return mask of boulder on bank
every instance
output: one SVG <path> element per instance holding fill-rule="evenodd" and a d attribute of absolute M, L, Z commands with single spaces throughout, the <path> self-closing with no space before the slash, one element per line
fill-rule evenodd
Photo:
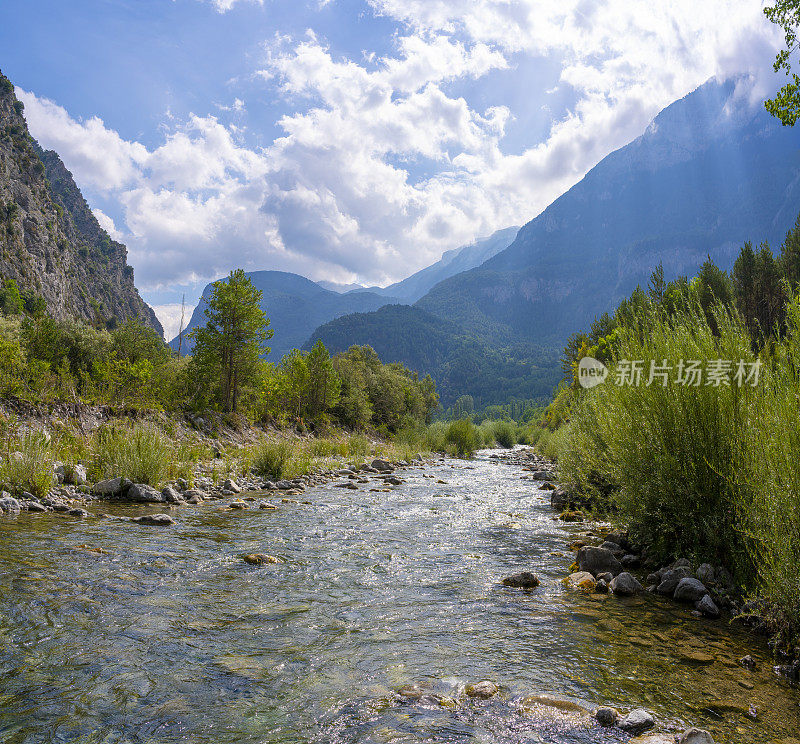
<path fill-rule="evenodd" d="M 540 582 L 539 578 L 534 574 L 530 572 L 522 572 L 511 575 L 504 578 L 501 583 L 505 586 L 516 588 L 532 589 L 539 586 Z"/>
<path fill-rule="evenodd" d="M 625 596 L 632 596 L 645 590 L 638 580 L 629 573 L 623 572 L 613 579 L 610 584 L 611 591 L 616 595 Z"/>
<path fill-rule="evenodd" d="M 655 727 L 656 723 L 654 717 L 648 712 L 643 709 L 635 709 L 629 713 L 619 722 L 618 727 L 632 736 L 636 736 L 645 732 Z"/>
<path fill-rule="evenodd" d="M 161 494 L 163 498 L 166 503 L 179 504 L 184 502 L 183 495 L 171 486 L 167 486 L 162 489 Z"/>
<path fill-rule="evenodd" d="M 673 595 L 678 585 L 682 579 L 691 577 L 691 570 L 687 567 L 680 567 L 668 570 L 662 574 L 661 580 L 656 589 L 657 593 L 665 595 Z"/>
<path fill-rule="evenodd" d="M 610 573 L 616 576 L 623 572 L 623 568 L 620 562 L 612 552 L 604 548 L 598 547 L 585 546 L 578 550 L 577 561 L 580 571 L 585 571 L 595 576 L 600 573 Z"/>
<path fill-rule="evenodd" d="M 95 483 L 92 489 L 92 493 L 97 496 L 108 497 L 118 496 L 130 485 L 130 481 L 121 477 L 102 480 Z"/>
<path fill-rule="evenodd" d="M 389 462 L 382 459 L 376 458 L 370 463 L 371 467 L 383 472 L 388 471 L 394 470 L 394 466 Z"/>
<path fill-rule="evenodd" d="M 16 514 L 20 513 L 21 509 L 20 503 L 7 492 L 3 491 L 0 494 L 0 513 L 11 514 Z"/>
<path fill-rule="evenodd" d="M 696 574 L 697 579 L 707 586 L 712 585 L 716 583 L 716 572 L 713 566 L 707 563 L 703 563 L 698 568 Z"/>
<path fill-rule="evenodd" d="M 718 618 L 720 615 L 720 610 L 709 594 L 705 594 L 696 604 L 696 609 L 705 616 L 711 618 Z"/>
<path fill-rule="evenodd" d="M 551 509 L 552 508 L 558 511 L 562 511 L 570 506 L 570 497 L 566 490 L 562 487 L 558 487 L 551 491 L 550 500 Z"/>
<path fill-rule="evenodd" d="M 673 597 L 676 601 L 685 602 L 697 602 L 707 595 L 708 591 L 703 583 L 691 577 L 681 579 L 676 588 Z"/>
<path fill-rule="evenodd" d="M 227 490 L 232 492 L 237 493 L 241 492 L 241 488 L 233 479 L 227 478 L 222 485 L 223 490 Z"/>
<path fill-rule="evenodd" d="M 164 496 L 154 488 L 145 484 L 131 484 L 124 492 L 125 499 L 134 503 L 164 503 Z"/>
<path fill-rule="evenodd" d="M 596 582 L 591 573 L 584 571 L 580 571 L 569 575 L 569 576 L 562 581 L 567 588 L 578 590 L 587 593 L 595 592 L 596 586 Z"/>

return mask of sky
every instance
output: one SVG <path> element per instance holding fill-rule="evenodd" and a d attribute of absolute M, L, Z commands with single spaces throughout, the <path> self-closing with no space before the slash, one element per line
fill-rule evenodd
<path fill-rule="evenodd" d="M 314 0 L 0 0 L 0 69 L 14 82 L 33 136 L 61 156 L 102 225 L 127 247 L 140 293 L 155 309 L 169 339 L 176 334 L 182 296 L 191 311 L 204 285 L 236 268 L 291 271 L 318 281 L 387 285 L 436 261 L 444 251 L 532 219 L 606 155 L 640 135 L 657 112 L 714 76 L 747 75 L 756 101 L 779 87 L 771 63 L 782 37 L 764 18 L 758 0 Z"/>

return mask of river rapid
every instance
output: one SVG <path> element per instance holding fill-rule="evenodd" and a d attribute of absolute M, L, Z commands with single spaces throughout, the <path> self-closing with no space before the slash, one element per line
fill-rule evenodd
<path fill-rule="evenodd" d="M 6 744 L 42 742 L 263 744 L 321 742 L 326 744 L 612 742 L 627 740 L 574 711 L 539 704 L 521 712 L 519 697 L 534 694 L 571 701 L 589 709 L 599 704 L 651 710 L 659 721 L 659 732 L 676 732 L 694 724 L 710 729 L 719 743 L 800 743 L 800 694 L 774 673 L 765 643 L 727 624 L 693 617 L 689 609 L 650 595 L 629 599 L 574 593 L 560 584 L 574 558 L 567 544 L 587 527 L 556 522 L 547 497 L 518 465 L 499 463 L 483 451 L 474 461 L 446 461 L 401 472 L 407 482 L 386 492 L 371 490 L 375 482 L 352 491 L 329 486 L 309 488 L 302 498 L 311 504 L 277 502 L 278 510 L 227 510 L 217 503 L 171 511 L 177 523 L 169 528 L 49 513 L 0 518 L 0 739 Z M 523 569 L 537 572 L 542 586 L 529 592 L 503 587 L 499 580 Z M 502 690 L 490 701 L 464 697 L 464 685 L 488 678 Z M 285 563 L 252 567 L 241 560 L 248 552 L 278 555 Z M 413 684 L 425 694 L 418 701 L 401 698 L 394 691 Z M 142 514 L 145 509 L 94 507 L 95 513 Z M 755 671 L 744 670 L 736 661 L 749 652 L 757 662 Z"/>

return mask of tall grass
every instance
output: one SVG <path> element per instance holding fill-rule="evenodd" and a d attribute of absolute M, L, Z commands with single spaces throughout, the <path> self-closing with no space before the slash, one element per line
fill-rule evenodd
<path fill-rule="evenodd" d="M 770 601 L 778 614 L 779 625 L 800 629 L 800 400 L 800 303 L 796 297 L 788 306 L 788 334 L 785 346 L 763 369 L 762 380 L 743 435 L 739 492 L 739 512 L 742 528 L 756 573 L 756 582 L 760 595 Z"/>
<path fill-rule="evenodd" d="M 29 432 L 14 440 L 8 442 L 9 447 L 0 461 L 0 485 L 18 495 L 27 492 L 37 497 L 45 496 L 53 484 L 54 470 L 53 449 L 49 438 L 39 432 Z"/>
<path fill-rule="evenodd" d="M 103 426 L 96 432 L 92 445 L 92 455 L 89 473 L 92 480 L 101 480 L 106 478 L 125 477 L 136 483 L 141 483 L 153 486 L 160 485 L 178 472 L 179 461 L 174 447 L 164 434 L 154 426 L 148 425 L 133 426 L 119 425 Z"/>
<path fill-rule="evenodd" d="M 281 439 L 277 440 L 264 440 L 254 451 L 252 468 L 257 475 L 274 480 L 280 480 L 287 477 L 290 469 L 290 463 L 297 447 L 287 440 Z"/>
<path fill-rule="evenodd" d="M 572 487 L 595 498 L 601 504 L 612 504 L 634 535 L 651 543 L 660 553 L 676 552 L 701 559 L 747 566 L 735 516 L 738 491 L 736 484 L 738 451 L 748 423 L 749 406 L 755 393 L 753 387 L 668 384 L 617 385 L 612 379 L 586 394 L 572 412 L 568 441 L 558 456 L 562 475 Z M 719 359 L 754 361 L 749 337 L 742 321 L 720 309 L 716 316 L 720 336 L 716 337 L 699 308 L 667 319 L 653 312 L 639 319 L 640 326 L 623 332 L 617 360 L 645 360 L 645 378 L 649 372 L 649 360 L 677 365 L 681 359 L 707 361 Z"/>

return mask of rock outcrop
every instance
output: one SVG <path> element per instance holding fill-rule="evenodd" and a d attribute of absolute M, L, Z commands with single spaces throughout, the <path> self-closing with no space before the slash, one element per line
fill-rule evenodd
<path fill-rule="evenodd" d="M 127 263 L 127 251 L 124 245 L 113 240 L 98 222 L 64 164 L 55 152 L 42 150 L 28 132 L 22 103 L 16 99 L 13 84 L 0 73 L 0 279 L 14 279 L 21 292 L 44 299 L 47 313 L 58 319 L 76 318 L 91 324 L 113 327 L 130 319 L 137 319 L 161 333 L 162 328 L 153 311 L 141 298 L 133 283 L 133 270 Z"/>

